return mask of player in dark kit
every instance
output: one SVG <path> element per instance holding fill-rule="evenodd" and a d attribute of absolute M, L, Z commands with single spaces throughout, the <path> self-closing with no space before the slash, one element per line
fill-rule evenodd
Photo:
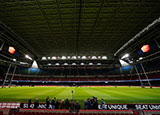
<path fill-rule="evenodd" d="M 34 103 L 34 109 L 37 109 L 39 105 L 39 103 L 38 98 L 37 98 Z"/>
<path fill-rule="evenodd" d="M 32 103 L 32 99 L 29 99 L 28 102 L 28 108 L 32 108 L 30 107 Z"/>
<path fill-rule="evenodd" d="M 49 97 L 49 95 L 46 99 L 46 109 L 48 109 L 50 104 Z"/>

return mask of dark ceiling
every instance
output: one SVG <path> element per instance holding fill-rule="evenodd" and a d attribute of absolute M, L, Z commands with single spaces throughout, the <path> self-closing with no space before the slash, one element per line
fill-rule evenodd
<path fill-rule="evenodd" d="M 153 21 L 160 16 L 160 0 L 0 0 L 0 21 L 12 30 L 18 36 L 21 43 L 26 44 L 25 46 L 35 55 L 40 58 L 43 56 L 59 56 L 66 55 L 64 56 L 72 55 L 92 55 L 101 56 L 105 55 L 109 57 L 107 58 L 113 59 L 113 55 L 120 47 L 134 36 L 140 31 Z M 1 39 L 9 40 L 4 36 L 5 32 L 1 33 Z"/>

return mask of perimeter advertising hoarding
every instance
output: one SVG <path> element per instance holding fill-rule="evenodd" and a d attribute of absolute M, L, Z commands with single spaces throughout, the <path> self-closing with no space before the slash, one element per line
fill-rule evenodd
<path fill-rule="evenodd" d="M 160 104 L 107 104 L 102 108 L 105 108 L 105 110 L 127 110 L 131 109 L 142 110 L 160 110 Z M 46 109 L 46 104 L 44 103 L 40 103 L 37 109 Z M 29 108 L 27 103 L 21 103 L 20 107 L 23 108 Z M 34 104 L 32 104 L 31 103 L 30 108 L 34 108 Z M 100 106 L 99 104 L 98 107 L 101 111 L 102 107 L 101 104 Z M 51 109 L 52 108 L 50 104 L 49 109 Z"/>

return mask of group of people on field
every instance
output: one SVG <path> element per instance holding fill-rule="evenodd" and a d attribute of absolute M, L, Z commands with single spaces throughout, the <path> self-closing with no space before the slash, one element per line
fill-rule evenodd
<path fill-rule="evenodd" d="M 69 100 L 67 97 L 65 100 L 63 99 L 60 100 L 55 97 L 54 98 L 50 100 L 49 95 L 46 99 L 46 109 L 69 109 L 71 111 L 76 111 L 78 112 L 81 108 L 81 104 L 80 106 L 79 101 L 76 101 L 76 102 L 72 99 L 73 100 Z M 97 97 L 92 96 L 94 97 L 90 98 L 86 99 L 88 100 L 85 99 L 83 105 L 84 103 L 83 107 L 84 105 L 84 109 L 91 110 L 97 110 L 98 108 L 98 101 Z M 39 105 L 39 101 L 37 98 L 34 102 L 34 109 L 37 109 Z M 101 108 L 104 109 L 105 102 L 102 98 L 101 101 Z M 32 104 L 32 99 L 29 99 L 28 102 L 28 106 L 30 109 L 30 105 Z"/>
<path fill-rule="evenodd" d="M 51 106 L 51 108 L 54 109 L 70 109 L 70 111 L 74 111 L 74 110 L 78 112 L 81 108 L 80 103 L 79 105 L 79 101 L 74 102 L 73 98 L 70 102 L 68 98 L 64 99 L 66 100 L 62 99 L 63 100 L 56 99 L 56 97 L 55 97 L 50 101 L 49 95 L 46 99 L 46 109 L 50 109 L 50 104 Z M 39 102 L 37 98 L 34 102 L 34 109 L 37 109 L 39 105 Z M 32 104 L 32 99 L 29 99 L 28 102 L 28 106 L 30 109 L 30 105 Z"/>

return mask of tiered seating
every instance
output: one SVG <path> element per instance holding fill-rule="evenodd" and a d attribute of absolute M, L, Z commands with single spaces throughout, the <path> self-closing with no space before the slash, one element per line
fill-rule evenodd
<path fill-rule="evenodd" d="M 38 81 L 108 81 L 112 80 L 110 81 L 115 80 L 138 80 L 138 76 L 135 74 L 131 76 L 112 75 L 112 76 L 109 75 L 105 77 L 105 76 L 100 77 L 98 76 L 99 77 L 92 76 L 94 77 L 90 76 L 79 77 L 78 76 L 74 77 L 71 77 L 67 76 L 69 77 L 60 76 L 53 77 L 45 76 L 47 77 L 41 76 L 37 76 L 33 77 L 32 75 L 32 77 L 26 76 L 22 75 L 24 76 L 16 76 L 15 75 L 14 80 L 23 80 Z M 154 73 L 152 74 L 148 74 L 148 77 L 149 79 L 153 79 L 160 78 L 160 73 Z M 141 75 L 141 79 L 145 79 L 147 78 L 143 75 Z"/>
<path fill-rule="evenodd" d="M 142 111 L 144 115 L 160 115 L 160 110 L 144 110 Z"/>
<path fill-rule="evenodd" d="M 0 111 L 0 115 L 3 115 L 3 113 L 4 112 Z"/>
<path fill-rule="evenodd" d="M 15 112 L 15 115 L 133 115 L 135 114 L 125 113 L 51 113 L 47 112 L 49 113 L 45 112 Z"/>
<path fill-rule="evenodd" d="M 43 77 L 45 78 L 37 77 L 32 78 L 34 77 L 20 77 L 22 78 L 15 77 L 14 80 L 23 80 L 38 81 L 101 81 L 116 80 L 130 80 L 130 79 L 116 78 L 115 79 L 113 78 L 97 77 L 80 77 L 82 78 L 78 77 L 80 78 L 76 77 L 75 78 L 73 77 L 68 78 L 70 77 L 67 78 L 63 77 L 58 77 L 48 78 L 50 77 L 47 78 Z"/>

